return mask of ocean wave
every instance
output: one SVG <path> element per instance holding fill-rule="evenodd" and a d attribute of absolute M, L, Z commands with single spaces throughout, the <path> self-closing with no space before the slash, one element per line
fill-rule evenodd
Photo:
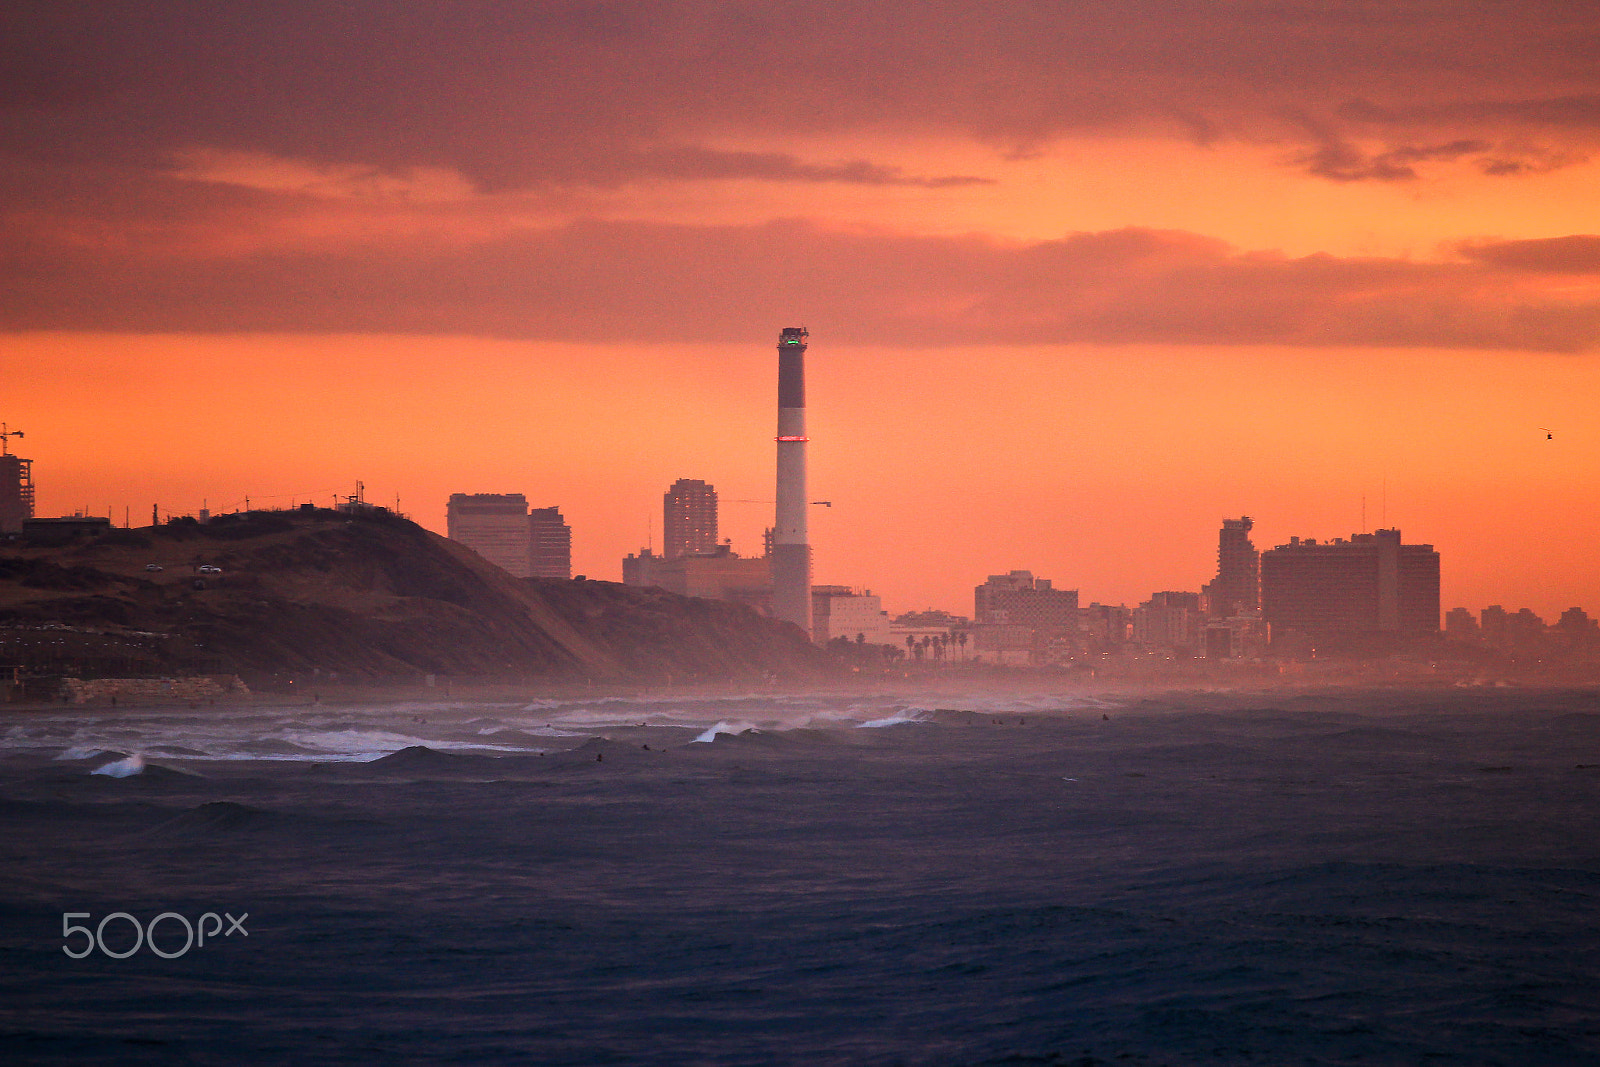
<path fill-rule="evenodd" d="M 914 723 L 937 727 L 963 723 L 971 716 L 1067 714 L 1119 706 L 1099 699 L 1055 694 L 868 695 L 747 692 L 719 696 L 663 694 L 487 704 L 411 701 L 381 706 L 331 705 L 160 711 L 132 717 L 85 709 L 31 721 L 26 731 L 10 730 L 0 741 L 0 752 L 32 752 L 66 761 L 118 757 L 133 750 L 192 761 L 257 760 L 365 763 L 412 746 L 490 754 L 538 753 L 561 749 L 582 738 L 647 730 L 663 737 L 662 747 L 755 729 L 775 736 L 808 729 L 819 736 Z"/>
<path fill-rule="evenodd" d="M 145 761 L 141 753 L 136 752 L 126 757 L 103 765 L 90 772 L 93 775 L 101 775 L 114 778 L 125 778 L 143 773 L 145 769 Z"/>
<path fill-rule="evenodd" d="M 868 729 L 873 728 L 881 728 L 912 723 L 924 723 L 928 722 L 923 711 L 919 709 L 901 709 L 888 716 L 856 724 L 856 728 Z"/>
<path fill-rule="evenodd" d="M 738 735 L 759 729 L 756 725 L 748 722 L 734 722 L 720 721 L 693 739 L 693 743 L 709 743 L 714 741 L 717 736 L 725 734 L 730 735 Z"/>

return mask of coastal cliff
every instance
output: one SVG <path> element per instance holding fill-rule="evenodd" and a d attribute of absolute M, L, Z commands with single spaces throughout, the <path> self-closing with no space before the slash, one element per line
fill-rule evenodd
<path fill-rule="evenodd" d="M 182 521 L 134 530 L 115 530 L 92 540 L 50 548 L 13 544 L 0 547 L 0 665 L 29 675 L 238 673 L 258 684 L 287 676 L 330 676 L 361 683 L 413 683 L 428 677 L 479 681 L 710 682 L 766 678 L 817 679 L 838 670 L 835 660 L 793 627 L 763 617 L 744 606 L 597 581 L 517 579 L 465 548 L 392 514 L 307 510 L 222 516 L 206 524 Z"/>

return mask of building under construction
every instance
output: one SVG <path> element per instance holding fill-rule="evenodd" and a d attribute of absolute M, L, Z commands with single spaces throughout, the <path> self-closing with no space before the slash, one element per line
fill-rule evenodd
<path fill-rule="evenodd" d="M 14 534 L 22 532 L 24 520 L 34 518 L 34 488 L 31 476 L 31 460 L 10 454 L 9 449 L 9 437 L 24 437 L 23 431 L 12 431 L 0 423 L 0 534 Z"/>

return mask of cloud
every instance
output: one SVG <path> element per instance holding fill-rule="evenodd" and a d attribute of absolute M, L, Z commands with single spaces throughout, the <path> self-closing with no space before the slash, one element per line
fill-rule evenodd
<path fill-rule="evenodd" d="M 1482 126 L 1536 126 L 1591 131 L 1600 130 L 1600 93 L 1578 95 L 1570 94 L 1534 99 L 1508 100 L 1476 97 L 1418 104 L 1380 105 L 1363 99 L 1351 100 L 1337 110 L 1341 117 L 1367 124 L 1387 126 L 1431 126 L 1464 124 Z"/>
<path fill-rule="evenodd" d="M 1214 147 L 1237 141 L 1273 145 L 1284 163 L 1331 182 L 1416 182 L 1451 166 L 1509 178 L 1571 164 L 1600 146 L 1600 77 L 1589 46 L 1600 30 L 1594 5 L 1556 0 L 1350 0 L 1110 0 L 1097 4 L 1018 0 L 1003 17 L 957 0 L 670 0 L 509 2 L 396 0 L 381 17 L 342 0 L 291 0 L 268 6 L 156 0 L 88 5 L 24 2 L 8 6 L 0 60 L 0 268 L 13 283 L 0 294 L 0 324 L 12 329 L 404 331 L 582 339 L 735 338 L 753 321 L 808 319 L 864 344 L 1033 343 L 1056 341 L 1429 345 L 1586 351 L 1594 346 L 1595 294 L 1586 288 L 1588 238 L 1463 244 L 1452 262 L 1281 256 L 1237 249 L 1201 235 L 1130 228 L 1031 243 L 855 230 L 827 224 L 823 195 L 840 185 L 916 194 L 989 183 L 980 166 L 893 165 L 891 147 L 967 139 L 1007 156 L 1042 151 L 1059 138 L 1163 135 Z M 632 203 L 709 201 L 721 188 L 660 192 L 660 186 L 735 182 L 801 185 L 814 220 L 706 227 L 592 218 L 610 190 L 649 185 Z"/>
<path fill-rule="evenodd" d="M 1356 0 L 1331 6 L 1322 0 L 1109 0 L 1095 4 L 1017 0 L 1000 16 L 961 0 L 830 2 L 823 0 L 669 0 L 508 2 L 397 0 L 380 11 L 338 0 L 288 0 L 272 5 L 211 4 L 180 0 L 84 5 L 21 1 L 8 7 L 0 63 L 0 155 L 36 163 L 157 171 L 185 152 L 250 153 L 319 167 L 381 174 L 452 173 L 488 192 L 549 186 L 740 177 L 789 182 L 847 182 L 932 187 L 980 181 L 975 175 L 906 175 L 873 160 L 809 161 L 784 148 L 797 137 L 956 136 L 1023 154 L 1062 137 L 1158 133 L 1212 145 L 1236 139 L 1303 144 L 1299 166 L 1334 181 L 1400 180 L 1478 153 L 1484 173 L 1511 175 L 1585 156 L 1600 139 L 1600 73 L 1592 59 L 1600 12 L 1581 0 Z M 1316 116 L 1325 136 L 1291 116 Z"/>
<path fill-rule="evenodd" d="M 858 160 L 827 164 L 805 162 L 788 153 L 717 150 L 695 145 L 666 145 L 642 151 L 619 153 L 608 160 L 606 183 L 616 183 L 630 178 L 649 177 L 689 180 L 728 179 L 750 179 L 815 183 L 835 183 L 943 188 L 994 183 L 992 178 L 966 175 L 915 176 L 906 174 L 899 168 Z"/>
<path fill-rule="evenodd" d="M 1329 137 L 1320 149 L 1300 156 L 1300 161 L 1308 172 L 1340 182 L 1372 180 L 1383 181 L 1411 181 L 1419 177 L 1414 165 L 1428 161 L 1453 161 L 1464 155 L 1483 153 L 1491 148 L 1487 142 L 1472 140 L 1458 140 L 1443 144 L 1427 146 L 1398 146 L 1376 154 L 1367 154 L 1351 143 L 1339 138 Z M 1491 168 L 1511 166 L 1510 162 L 1498 160 L 1484 168 L 1487 173 L 1513 173 L 1509 170 L 1496 170 Z"/>
<path fill-rule="evenodd" d="M 13 243 L 1 266 L 14 281 L 0 295 L 0 328 L 172 332 L 365 332 L 474 335 L 580 341 L 744 341 L 778 322 L 803 321 L 839 342 L 926 347 L 971 344 L 1127 343 L 1417 346 L 1585 352 L 1600 346 L 1600 285 L 1574 290 L 1568 277 L 1552 285 L 1546 273 L 1589 271 L 1600 261 L 1599 237 L 1472 245 L 1450 263 L 1250 252 L 1192 233 L 1128 228 L 1029 243 L 841 228 L 803 219 L 724 227 L 590 220 L 543 228 L 452 235 L 448 227 L 379 240 L 247 248 L 34 240 Z"/>
<path fill-rule="evenodd" d="M 1462 244 L 1458 250 L 1469 259 L 1496 267 L 1520 271 L 1555 274 L 1600 274 L 1600 235 L 1572 235 L 1555 238 L 1490 242 L 1470 242 Z"/>

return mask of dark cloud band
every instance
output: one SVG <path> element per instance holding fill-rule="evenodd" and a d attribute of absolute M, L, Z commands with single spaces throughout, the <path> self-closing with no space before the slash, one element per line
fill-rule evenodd
<path fill-rule="evenodd" d="M 1600 346 L 1600 288 L 1586 298 L 1541 284 L 1551 273 L 1600 272 L 1600 236 L 1472 245 L 1454 262 L 1245 253 L 1192 233 L 1131 229 L 1081 234 L 1030 244 L 842 230 L 798 220 L 749 226 L 699 226 L 589 221 L 470 243 L 405 240 L 329 252 L 180 255 L 139 246 L 15 245 L 5 267 L 15 282 L 0 293 L 0 329 L 21 330 L 380 332 L 474 335 L 591 342 L 742 341 L 761 323 L 817 308 L 809 322 L 840 342 L 923 347 L 988 344 L 1123 343 L 1417 346 L 1586 352 Z"/>

